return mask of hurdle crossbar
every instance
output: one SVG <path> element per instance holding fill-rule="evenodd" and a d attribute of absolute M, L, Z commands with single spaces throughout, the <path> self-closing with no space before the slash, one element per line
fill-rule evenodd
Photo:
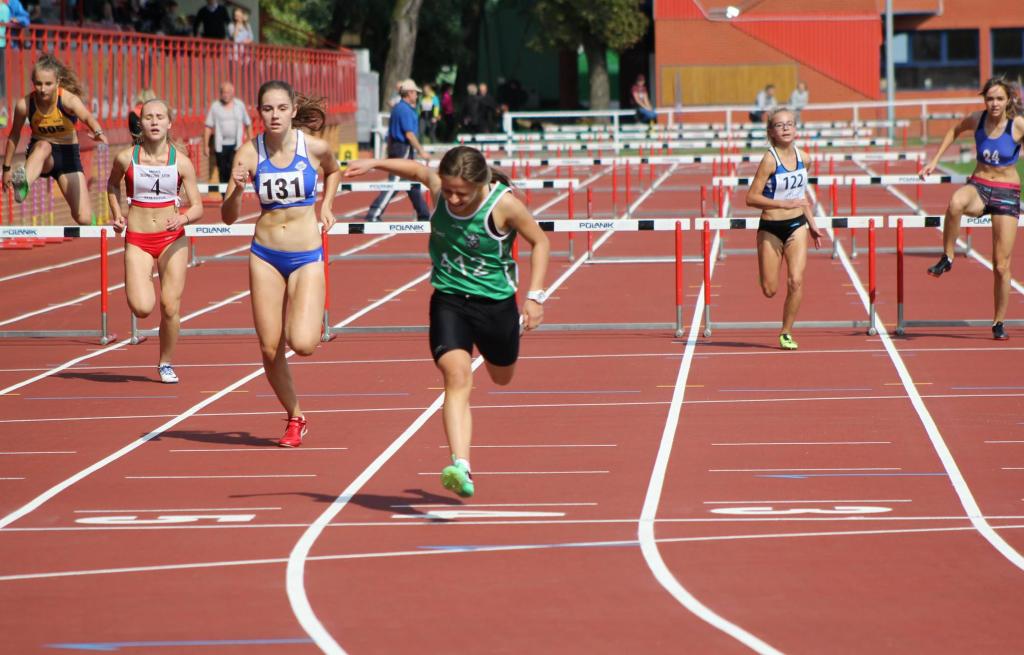
<path fill-rule="evenodd" d="M 116 339 L 116 335 L 109 332 L 108 317 L 109 294 L 108 289 L 109 270 L 108 265 L 108 238 L 114 234 L 113 228 L 109 226 L 0 226 L 0 241 L 6 238 L 63 239 L 90 237 L 99 239 L 99 330 L 10 330 L 0 331 L 0 338 L 49 338 L 96 337 L 101 345 L 106 345 Z"/>
<path fill-rule="evenodd" d="M 926 185 L 949 184 L 965 184 L 970 176 L 958 175 L 931 175 L 923 178 L 917 175 L 824 175 L 822 176 L 809 176 L 806 183 L 812 185 L 833 185 L 840 186 L 863 185 Z M 719 176 L 712 178 L 712 184 L 728 187 L 740 187 L 749 186 L 754 179 L 750 177 Z"/>
<path fill-rule="evenodd" d="M 944 221 L 944 216 L 888 216 L 888 227 L 896 229 L 897 243 L 896 249 L 897 261 L 897 321 L 896 334 L 903 337 L 908 327 L 986 327 L 992 325 L 992 321 L 984 319 L 949 319 L 927 320 L 909 320 L 905 318 L 904 255 L 908 251 L 904 245 L 904 230 L 910 228 L 942 228 Z M 992 220 L 990 214 L 979 217 L 961 216 L 960 227 L 971 228 L 991 227 Z M 1024 326 L 1024 319 L 1008 319 L 1003 322 L 1009 326 Z M 1024 226 L 1024 216 L 1017 221 L 1017 226 Z"/>
<path fill-rule="evenodd" d="M 713 255 L 711 251 L 711 230 L 756 230 L 760 218 L 695 218 L 692 223 L 693 229 L 702 233 L 702 250 L 704 265 L 704 337 L 710 337 L 715 329 L 776 329 L 781 327 L 781 322 L 713 322 L 712 316 L 710 259 Z M 870 217 L 828 217 L 815 219 L 821 225 L 827 225 L 834 228 L 867 228 L 869 236 L 869 320 L 797 321 L 793 326 L 800 328 L 867 328 L 867 335 L 877 335 L 875 318 L 876 280 L 875 232 L 876 226 L 884 226 L 884 219 L 880 215 Z"/>
<path fill-rule="evenodd" d="M 381 181 L 373 182 L 340 183 L 337 192 L 376 192 L 392 190 L 397 191 L 407 191 L 415 189 L 427 189 L 424 185 L 417 182 L 399 181 Z M 571 186 L 578 186 L 578 181 L 574 179 L 555 179 L 521 179 L 511 180 L 513 186 L 520 189 L 567 189 Z M 201 193 L 216 192 L 224 193 L 227 189 L 227 184 L 202 183 L 197 185 Z M 257 192 L 251 184 L 247 184 L 244 190 L 245 194 Z M 317 191 L 323 191 L 323 183 L 317 183 Z"/>

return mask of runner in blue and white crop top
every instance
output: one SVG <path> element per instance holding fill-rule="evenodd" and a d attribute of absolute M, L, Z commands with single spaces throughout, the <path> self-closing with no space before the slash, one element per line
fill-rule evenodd
<path fill-rule="evenodd" d="M 316 201 L 317 181 L 317 171 L 308 158 L 308 154 L 304 134 L 301 130 L 296 130 L 296 142 L 295 153 L 291 163 L 286 168 L 278 168 L 273 165 L 266 151 L 263 134 L 259 135 L 256 140 L 258 160 L 253 183 L 259 197 L 261 208 L 265 211 L 287 208 L 313 205 Z"/>
<path fill-rule="evenodd" d="M 797 160 L 796 168 L 792 171 L 788 170 L 782 162 L 774 147 L 769 147 L 769 151 L 776 161 L 776 168 L 766 181 L 762 194 L 768 199 L 791 200 L 803 198 L 807 187 L 807 177 L 806 172 L 799 149 L 794 147 Z"/>
<path fill-rule="evenodd" d="M 1014 141 L 1012 132 L 1014 123 L 1012 118 L 1007 120 L 1005 130 L 996 138 L 989 137 L 986 131 L 987 109 L 981 115 L 974 135 L 977 153 L 976 158 L 979 163 L 1001 168 L 1014 165 L 1018 159 L 1022 144 Z"/>

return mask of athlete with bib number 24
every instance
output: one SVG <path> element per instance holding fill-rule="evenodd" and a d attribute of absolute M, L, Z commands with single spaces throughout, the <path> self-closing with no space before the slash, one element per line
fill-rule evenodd
<path fill-rule="evenodd" d="M 429 341 L 432 355 L 444 379 L 445 397 L 442 416 L 453 462 L 441 471 L 442 486 L 465 498 L 473 495 L 475 490 L 470 464 L 471 422 L 472 352 L 475 344 L 494 383 L 507 386 L 512 380 L 518 356 L 521 330 L 536 329 L 543 321 L 544 282 L 550 251 L 549 241 L 524 204 L 509 192 L 510 181 L 504 174 L 489 166 L 481 152 L 461 145 L 446 152 L 436 170 L 407 159 L 361 160 L 350 163 L 344 176 L 357 177 L 375 168 L 427 186 L 438 203 L 430 218 L 431 231 L 429 249 L 432 262 Z M 529 290 L 520 312 L 516 305 L 518 269 L 510 251 L 518 234 L 531 245 Z"/>
<path fill-rule="evenodd" d="M 977 165 L 966 185 L 956 191 L 948 204 L 943 227 L 943 254 L 939 261 L 927 269 L 930 275 L 937 277 L 951 270 L 962 215 L 974 216 L 991 215 L 992 220 L 994 295 L 993 339 L 1002 340 L 1009 339 L 1003 324 L 1008 304 L 1011 279 L 1010 263 L 1020 210 L 1021 191 L 1020 178 L 1015 165 L 1018 159 L 1024 134 L 1024 114 L 1017 85 L 1000 76 L 987 81 L 980 94 L 984 99 L 986 109 L 969 114 L 947 132 L 933 158 L 920 172 L 921 177 L 933 174 L 943 154 L 962 132 L 972 132 L 975 140 Z"/>
<path fill-rule="evenodd" d="M 299 447 L 308 431 L 287 362 L 287 347 L 303 357 L 313 354 L 320 341 L 326 292 L 325 265 L 322 237 L 336 222 L 331 209 L 341 176 L 338 164 L 327 143 L 305 132 L 321 132 L 327 119 L 323 103 L 298 95 L 286 81 L 269 81 L 260 86 L 256 103 L 266 131 L 254 140 L 247 142 L 236 152 L 222 210 L 222 220 L 230 225 L 240 217 L 244 189 L 251 179 L 261 206 L 250 251 L 249 268 L 252 310 L 267 379 L 288 415 L 286 431 L 277 444 L 283 447 Z M 318 214 L 316 209 L 318 169 L 324 171 L 323 201 Z"/>
<path fill-rule="evenodd" d="M 762 210 L 756 238 L 761 289 L 766 297 L 771 298 L 776 295 L 782 260 L 787 263 L 787 293 L 779 342 L 782 349 L 795 351 L 799 345 L 792 337 L 793 326 L 803 297 L 803 283 L 808 247 L 808 237 L 813 240 L 816 248 L 821 246 L 821 233 L 815 225 L 810 203 L 806 196 L 808 175 L 801 152 L 795 147 L 796 127 L 794 114 L 789 109 L 782 108 L 770 113 L 767 123 L 767 133 L 770 144 L 769 150 L 762 159 L 746 196 L 746 205 Z"/>

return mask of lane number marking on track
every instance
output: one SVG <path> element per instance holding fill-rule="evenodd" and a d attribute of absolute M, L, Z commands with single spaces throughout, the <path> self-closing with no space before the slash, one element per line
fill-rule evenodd
<path fill-rule="evenodd" d="M 749 516 L 779 516 L 813 514 L 824 515 L 848 515 L 877 514 L 891 512 L 893 508 L 876 506 L 850 505 L 836 505 L 830 508 L 781 508 L 777 509 L 772 506 L 731 507 L 711 509 L 711 513 L 728 515 Z"/>
<path fill-rule="evenodd" d="M 420 519 L 447 520 L 493 518 L 499 519 L 518 518 L 540 518 L 565 517 L 565 512 L 517 511 L 502 511 L 482 510 L 455 509 L 451 510 L 434 510 L 421 514 L 393 514 L 392 519 Z"/>
<path fill-rule="evenodd" d="M 160 515 L 154 518 L 140 518 L 136 515 L 126 515 L 87 517 L 75 519 L 75 523 L 91 525 L 109 525 L 128 526 L 194 523 L 209 521 L 217 523 L 244 523 L 252 521 L 256 514 L 184 514 L 182 515 Z"/>

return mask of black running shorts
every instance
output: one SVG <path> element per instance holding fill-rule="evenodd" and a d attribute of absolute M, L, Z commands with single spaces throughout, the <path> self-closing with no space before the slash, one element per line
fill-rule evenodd
<path fill-rule="evenodd" d="M 487 362 L 497 366 L 509 366 L 518 360 L 520 335 L 519 314 L 514 295 L 501 301 L 475 296 L 455 295 L 434 290 L 430 303 L 430 317 L 429 340 L 431 352 L 435 362 L 447 352 L 457 349 L 465 350 L 472 355 L 474 344 Z"/>

